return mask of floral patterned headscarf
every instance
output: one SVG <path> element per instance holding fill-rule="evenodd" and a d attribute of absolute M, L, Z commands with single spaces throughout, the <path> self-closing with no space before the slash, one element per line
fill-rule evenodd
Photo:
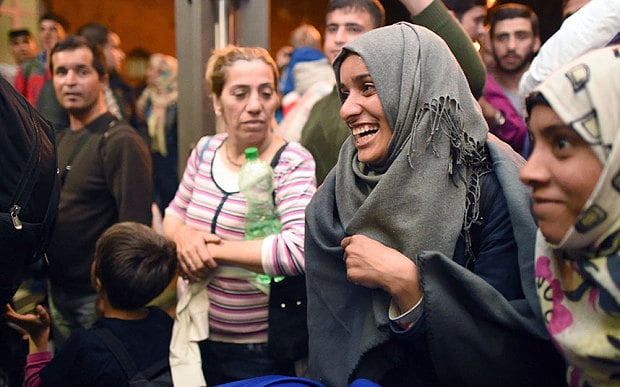
<path fill-rule="evenodd" d="M 620 94 L 620 46 L 612 46 L 591 52 L 576 59 L 553 74 L 534 91 L 543 95 L 553 110 L 586 141 L 604 166 L 597 184 L 573 226 L 558 245 L 547 243 L 539 229 L 536 250 L 536 271 L 538 291 L 549 332 L 569 364 L 568 378 L 571 385 L 599 385 L 620 383 Z"/>

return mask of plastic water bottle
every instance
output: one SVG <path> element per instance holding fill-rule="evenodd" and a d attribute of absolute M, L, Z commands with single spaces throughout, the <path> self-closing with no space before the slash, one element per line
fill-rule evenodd
<path fill-rule="evenodd" d="M 256 147 L 250 147 L 244 150 L 246 160 L 242 166 L 239 176 L 239 190 L 246 199 L 247 203 L 247 209 L 245 221 L 245 239 L 260 239 L 270 235 L 276 234 L 280 231 L 281 225 L 274 207 L 273 188 L 273 171 L 271 166 L 258 158 L 258 151 Z"/>

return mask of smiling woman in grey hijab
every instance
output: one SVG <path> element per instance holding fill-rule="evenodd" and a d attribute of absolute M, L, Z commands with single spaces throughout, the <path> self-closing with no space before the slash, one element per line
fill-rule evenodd
<path fill-rule="evenodd" d="M 529 211 L 528 190 L 518 181 L 518 170 L 524 161 L 505 144 L 487 134 L 488 129 L 459 66 L 442 39 L 423 27 L 403 23 L 367 32 L 344 48 L 333 64 L 343 103 L 340 114 L 354 134 L 343 144 L 337 164 L 314 197 L 306 212 L 307 229 L 305 246 L 310 343 L 309 376 L 331 386 L 342 386 L 357 378 L 367 378 L 384 386 L 429 385 L 551 385 L 563 383 L 562 365 L 545 332 L 534 286 L 533 251 L 536 227 Z"/>

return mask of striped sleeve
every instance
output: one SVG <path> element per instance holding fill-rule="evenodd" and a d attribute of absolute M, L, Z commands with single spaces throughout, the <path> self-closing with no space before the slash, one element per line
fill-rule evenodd
<path fill-rule="evenodd" d="M 304 243 L 305 209 L 316 190 L 315 163 L 310 153 L 298 143 L 292 141 L 284 151 L 274 171 L 275 202 L 282 225 L 281 232 L 273 238 L 266 238 L 263 245 L 262 263 L 264 272 L 271 276 L 282 275 L 296 275 L 305 273 Z"/>

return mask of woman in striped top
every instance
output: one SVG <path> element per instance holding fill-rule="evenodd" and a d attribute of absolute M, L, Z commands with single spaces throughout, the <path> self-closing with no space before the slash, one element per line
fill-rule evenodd
<path fill-rule="evenodd" d="M 176 242 L 180 270 L 190 283 L 205 282 L 208 296 L 208 339 L 199 343 L 204 375 L 208 386 L 262 375 L 291 373 L 291 364 L 279 364 L 267 354 L 268 292 L 257 280 L 258 273 L 273 276 L 295 276 L 304 273 L 304 210 L 316 190 L 314 161 L 310 153 L 298 143 L 286 143 L 272 127 L 278 102 L 276 65 L 265 49 L 229 46 L 215 51 L 208 63 L 206 77 L 212 95 L 215 112 L 223 125 L 224 133 L 203 137 L 190 155 L 184 175 L 175 197 L 166 210 L 164 228 L 165 235 Z M 246 148 L 252 146 L 259 148 L 259 158 L 269 164 L 280 149 L 284 148 L 274 169 L 275 202 L 282 226 L 280 233 L 261 240 L 244 240 L 244 218 L 246 211 L 246 199 L 240 194 L 237 181 Z"/>

